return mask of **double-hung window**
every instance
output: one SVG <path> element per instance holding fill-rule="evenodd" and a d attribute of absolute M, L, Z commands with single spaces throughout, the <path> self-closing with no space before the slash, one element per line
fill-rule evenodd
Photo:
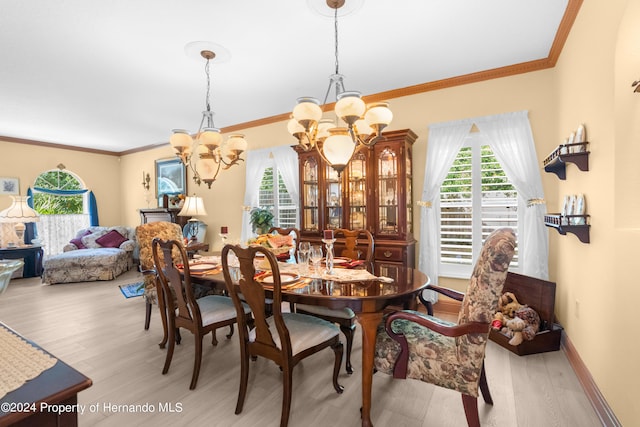
<path fill-rule="evenodd" d="M 283 178 L 278 169 L 276 164 L 272 161 L 266 168 L 261 180 L 258 196 L 258 206 L 271 210 L 274 215 L 274 225 L 278 227 L 285 228 L 296 227 L 296 221 L 298 217 L 298 210 L 297 205 L 290 195 L 285 186 Z"/>
<path fill-rule="evenodd" d="M 519 206 L 519 198 L 515 188 L 508 179 L 493 153 L 490 144 L 477 134 L 471 134 L 465 141 L 440 188 L 440 210 L 439 215 L 440 237 L 440 275 L 448 277 L 468 278 L 483 242 L 489 234 L 497 228 L 508 227 L 518 230 L 519 215 L 523 210 L 523 206 Z M 510 268 L 517 271 L 518 258 L 517 251 Z"/>

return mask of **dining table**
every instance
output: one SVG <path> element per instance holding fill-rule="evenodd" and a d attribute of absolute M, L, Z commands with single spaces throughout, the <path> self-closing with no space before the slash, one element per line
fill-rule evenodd
<path fill-rule="evenodd" d="M 296 274 L 298 265 L 289 263 L 279 263 L 282 280 L 282 299 L 290 303 L 322 306 L 332 309 L 349 308 L 353 310 L 361 327 L 362 337 L 362 364 L 361 368 L 362 394 L 361 420 L 363 427 L 372 426 L 371 415 L 372 393 L 376 336 L 378 326 L 382 320 L 385 309 L 391 306 L 414 310 L 417 304 L 416 298 L 419 293 L 426 288 L 430 281 L 429 277 L 417 269 L 394 265 L 377 264 L 373 272 L 354 270 L 342 271 L 338 268 L 334 269 L 333 274 L 324 273 L 314 278 L 311 272 L 308 277 Z M 207 271 L 195 271 L 191 268 L 191 282 L 226 291 L 223 275 L 220 268 Z M 266 296 L 270 298 L 268 286 L 265 286 Z"/>

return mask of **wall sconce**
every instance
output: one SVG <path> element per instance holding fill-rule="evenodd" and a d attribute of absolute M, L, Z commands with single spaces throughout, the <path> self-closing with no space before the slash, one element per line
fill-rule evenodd
<path fill-rule="evenodd" d="M 635 87 L 634 92 L 635 93 L 640 93 L 640 80 L 637 80 L 632 83 L 632 87 Z"/>
<path fill-rule="evenodd" d="M 150 188 L 150 174 L 148 173 L 145 174 L 143 170 L 143 179 L 142 184 L 144 188 L 144 189 L 148 191 Z"/>

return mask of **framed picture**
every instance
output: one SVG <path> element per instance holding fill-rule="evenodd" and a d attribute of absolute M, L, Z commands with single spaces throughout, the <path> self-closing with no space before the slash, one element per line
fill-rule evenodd
<path fill-rule="evenodd" d="M 0 194 L 5 195 L 19 195 L 19 178 L 0 177 Z"/>
<path fill-rule="evenodd" d="M 160 159 L 155 161 L 156 177 L 156 195 L 159 200 L 159 202 L 164 194 L 172 195 L 183 194 L 187 194 L 187 189 L 186 168 L 179 158 L 172 158 L 168 159 Z"/>

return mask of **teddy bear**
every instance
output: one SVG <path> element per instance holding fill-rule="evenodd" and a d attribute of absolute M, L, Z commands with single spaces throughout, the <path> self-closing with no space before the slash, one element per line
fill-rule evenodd
<path fill-rule="evenodd" d="M 495 314 L 493 319 L 491 325 L 494 330 L 500 331 L 506 326 L 506 322 L 514 317 L 515 311 L 522 306 L 518 301 L 514 294 L 510 292 L 505 292 L 500 298 L 498 302 L 498 310 Z"/>
<path fill-rule="evenodd" d="M 540 327 L 540 318 L 537 312 L 533 309 L 525 305 L 516 310 L 513 318 L 506 321 L 505 326 L 502 331 L 506 336 L 510 337 L 509 344 L 516 346 L 520 344 L 525 340 L 530 341 L 534 339 Z"/>

